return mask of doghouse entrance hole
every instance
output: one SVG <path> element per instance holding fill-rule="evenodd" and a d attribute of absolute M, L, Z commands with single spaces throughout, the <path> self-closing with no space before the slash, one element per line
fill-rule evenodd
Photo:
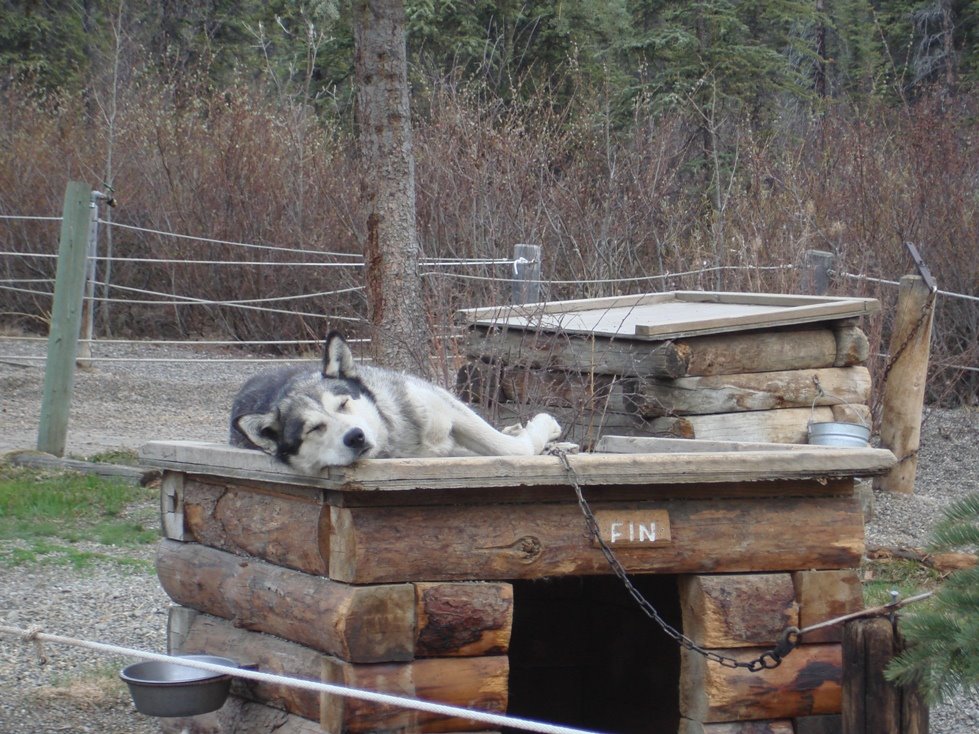
<path fill-rule="evenodd" d="M 620 734 L 678 731 L 679 647 L 639 608 L 618 578 L 602 576 L 514 582 L 514 618 L 510 650 L 509 715 Z M 631 577 L 635 586 L 669 624 L 680 630 L 680 614 L 676 575 L 649 575 Z"/>

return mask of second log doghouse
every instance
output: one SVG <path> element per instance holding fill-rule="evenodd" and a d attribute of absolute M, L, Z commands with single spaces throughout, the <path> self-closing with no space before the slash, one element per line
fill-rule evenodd
<path fill-rule="evenodd" d="M 469 362 L 459 373 L 459 389 L 499 422 L 525 417 L 542 408 L 553 412 L 568 429 L 566 438 L 589 448 L 607 434 L 805 444 L 809 422 L 869 423 L 870 374 L 865 365 L 870 348 L 858 318 L 880 310 L 875 299 L 683 291 L 675 292 L 468 310 L 460 314 L 468 326 L 465 347 Z"/>

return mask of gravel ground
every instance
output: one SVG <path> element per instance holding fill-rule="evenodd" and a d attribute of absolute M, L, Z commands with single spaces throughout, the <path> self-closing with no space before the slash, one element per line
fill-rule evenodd
<path fill-rule="evenodd" d="M 238 385 L 264 365 L 256 363 L 223 363 L 211 360 L 206 363 L 190 363 L 106 361 L 76 375 L 66 455 L 84 458 L 102 452 L 137 448 L 150 440 L 226 441 L 226 410 Z M 167 599 L 152 573 L 141 573 L 109 560 L 81 572 L 58 566 L 0 567 L 0 625 L 23 627 L 39 624 L 45 631 L 155 651 L 164 651 Z M 46 646 L 49 663 L 39 667 L 33 648 L 0 636 L 0 732 L 7 734 L 82 732 L 141 734 L 160 731 L 155 720 L 136 713 L 125 690 L 115 680 L 116 671 L 130 660 L 115 660 L 74 647 Z M 928 411 L 924 420 L 915 495 L 875 494 L 875 517 L 866 530 L 869 544 L 921 546 L 947 503 L 979 489 L 979 413 L 972 409 Z M 43 380 L 45 342 L 4 338 L 0 340 L 0 453 L 35 448 Z M 97 344 L 94 356 L 146 360 L 241 356 L 208 348 Z M 979 729 L 979 696 L 971 696 L 931 711 L 932 734 L 975 734 Z M 135 555 L 151 562 L 155 551 L 148 547 Z"/>

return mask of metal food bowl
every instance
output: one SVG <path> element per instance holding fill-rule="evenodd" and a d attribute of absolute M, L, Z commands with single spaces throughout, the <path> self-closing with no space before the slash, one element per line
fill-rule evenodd
<path fill-rule="evenodd" d="M 841 447 L 864 448 L 868 446 L 870 435 L 870 428 L 865 425 L 839 422 L 822 422 L 818 423 L 810 423 L 808 429 L 808 444 Z"/>
<path fill-rule="evenodd" d="M 149 716 L 162 717 L 195 716 L 216 710 L 223 705 L 229 693 L 231 676 L 169 662 L 147 661 L 126 666 L 120 673 L 120 677 L 128 686 L 137 711 Z M 227 658 L 207 655 L 183 655 L 185 659 L 232 667 L 238 667 L 236 662 Z"/>

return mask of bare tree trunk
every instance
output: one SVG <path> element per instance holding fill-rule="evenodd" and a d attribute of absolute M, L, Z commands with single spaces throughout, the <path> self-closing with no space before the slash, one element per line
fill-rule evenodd
<path fill-rule="evenodd" d="M 828 94 L 827 71 L 827 50 L 826 46 L 827 28 L 822 16 L 825 11 L 825 0 L 816 0 L 815 9 L 820 16 L 816 30 L 816 45 L 815 52 L 816 58 L 814 66 L 814 85 L 815 91 L 820 100 L 824 100 Z"/>
<path fill-rule="evenodd" d="M 956 56 L 954 46 L 954 36 L 955 24 L 953 18 L 953 11 L 950 0 L 944 0 L 941 4 L 943 45 L 945 72 L 944 97 L 949 98 L 954 94 L 957 80 L 956 67 Z"/>
<path fill-rule="evenodd" d="M 356 97 L 356 120 L 359 128 L 358 141 L 364 175 L 361 187 L 367 218 L 365 253 L 368 312 L 372 327 L 372 352 L 375 359 L 386 366 L 426 374 L 430 372 L 430 330 L 423 302 L 421 282 L 418 271 L 420 248 L 416 232 L 414 171 L 407 77 L 404 4 L 402 0 L 354 0 L 354 22 Z"/>

